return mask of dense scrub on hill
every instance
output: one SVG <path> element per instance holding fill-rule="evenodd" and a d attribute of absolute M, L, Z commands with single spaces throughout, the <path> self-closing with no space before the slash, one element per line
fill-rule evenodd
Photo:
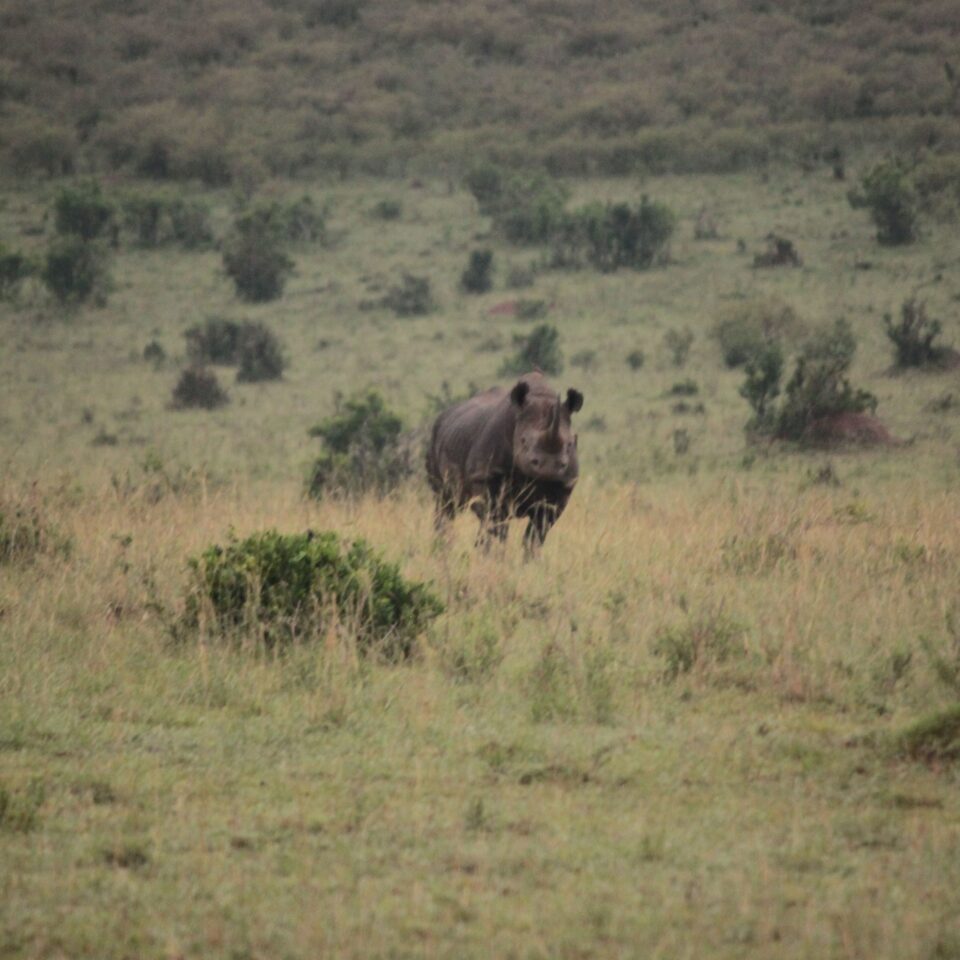
<path fill-rule="evenodd" d="M 555 173 L 732 170 L 786 154 L 808 162 L 870 140 L 910 147 L 960 141 L 960 86 L 954 66 L 960 27 L 960 8 L 951 0 L 892 0 L 866 8 L 850 0 L 795 0 L 777 5 L 759 0 L 654 0 L 641 6 L 614 0 L 585 5 L 573 0 L 493 0 L 485 5 L 374 0 L 205 0 L 195 3 L 135 0 L 8 0 L 0 14 L 0 152 L 18 174 L 56 175 L 89 168 L 123 170 L 154 178 L 198 178 L 213 185 L 300 173 L 401 172 L 409 162 L 458 165 L 481 151 L 513 163 L 546 163 Z"/>

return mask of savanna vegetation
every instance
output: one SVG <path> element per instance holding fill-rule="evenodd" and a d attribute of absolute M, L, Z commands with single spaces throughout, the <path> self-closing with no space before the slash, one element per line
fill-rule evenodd
<path fill-rule="evenodd" d="M 816 957 L 942 960 L 960 955 L 960 380 L 960 251 L 954 3 L 655 3 L 387 4 L 378 0 L 276 0 L 225 4 L 7 3 L 0 13 L 0 148 L 8 162 L 0 193 L 0 948 L 2 957 Z M 438 409 L 537 363 L 586 397 L 577 417 L 581 482 L 538 558 L 526 563 L 516 529 L 504 548 L 477 552 L 469 513 L 437 540 L 421 462 L 425 436 Z"/>

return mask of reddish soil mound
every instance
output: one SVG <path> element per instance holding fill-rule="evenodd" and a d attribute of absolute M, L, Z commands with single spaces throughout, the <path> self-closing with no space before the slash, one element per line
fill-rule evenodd
<path fill-rule="evenodd" d="M 489 309 L 488 314 L 492 316 L 512 316 L 516 314 L 517 310 L 517 301 L 516 300 L 505 301 L 495 305 Z"/>
<path fill-rule="evenodd" d="M 814 444 L 824 446 L 858 445 L 863 446 L 892 446 L 898 443 L 880 420 L 870 414 L 860 413 L 842 413 L 816 420 L 808 428 L 806 434 L 807 441 Z"/>

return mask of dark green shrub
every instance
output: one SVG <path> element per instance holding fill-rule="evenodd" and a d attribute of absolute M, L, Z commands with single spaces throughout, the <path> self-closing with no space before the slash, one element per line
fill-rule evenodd
<path fill-rule="evenodd" d="M 58 192 L 54 201 L 55 224 L 57 232 L 63 235 L 75 236 L 85 240 L 93 240 L 105 233 L 114 216 L 114 207 L 103 195 L 99 184 L 95 181 L 89 181 L 70 186 L 62 187 Z"/>
<path fill-rule="evenodd" d="M 772 402 L 780 395 L 784 361 L 781 348 L 777 342 L 770 342 L 756 349 L 748 358 L 745 365 L 746 379 L 739 391 L 741 396 L 747 400 L 754 412 L 754 416 L 747 426 L 748 433 L 767 434 L 773 431 Z"/>
<path fill-rule="evenodd" d="M 586 265 L 603 272 L 612 272 L 622 267 L 645 269 L 666 255 L 676 218 L 666 206 L 652 202 L 645 195 L 636 209 L 624 203 L 602 205 L 594 204 L 564 215 L 553 229 L 551 265 L 561 268 L 579 268 Z"/>
<path fill-rule="evenodd" d="M 638 349 L 630 352 L 626 357 L 626 361 L 631 370 L 637 371 L 643 368 L 646 359 L 644 351 Z"/>
<path fill-rule="evenodd" d="M 92 300 L 99 305 L 105 304 L 109 285 L 108 259 L 105 251 L 99 243 L 83 240 L 75 236 L 64 236 L 53 241 L 46 254 L 40 274 L 41 279 L 55 298 L 63 304 L 76 304 Z"/>
<path fill-rule="evenodd" d="M 847 322 L 841 318 L 833 326 L 818 333 L 803 346 L 779 407 L 773 408 L 772 401 L 778 396 L 783 365 L 779 346 L 773 344 L 746 365 L 747 379 L 740 391 L 754 409 L 754 416 L 748 424 L 748 430 L 755 433 L 772 435 L 780 439 L 801 442 L 808 440 L 815 424 L 843 414 L 857 414 L 875 411 L 877 398 L 865 390 L 852 388 L 846 375 L 856 350 L 856 341 Z"/>
<path fill-rule="evenodd" d="M 389 199 L 381 199 L 373 208 L 373 216 L 384 221 L 390 221 L 399 219 L 402 214 L 402 205 L 400 201 Z"/>
<path fill-rule="evenodd" d="M 156 340 L 151 340 L 144 348 L 142 356 L 144 361 L 151 363 L 157 367 L 161 366 L 165 361 L 167 356 L 166 352 L 162 345 Z"/>
<path fill-rule="evenodd" d="M 504 189 L 505 176 L 502 170 L 494 164 L 485 163 L 474 167 L 468 172 L 466 179 L 466 185 L 476 200 L 481 214 L 488 216 L 495 215 L 500 206 Z"/>
<path fill-rule="evenodd" d="M 239 366 L 237 378 L 242 383 L 281 378 L 286 363 L 279 340 L 263 323 L 248 321 L 240 322 L 221 317 L 210 317 L 201 325 L 194 325 L 185 332 L 188 357 L 195 366 L 209 363 Z"/>
<path fill-rule="evenodd" d="M 188 630 L 241 639 L 251 636 L 271 647 L 299 641 L 327 639 L 332 631 L 348 630 L 359 651 L 397 660 L 410 656 L 416 637 L 444 608 L 429 584 L 406 580 L 396 564 L 389 563 L 363 540 L 343 541 L 333 532 L 280 533 L 268 530 L 241 540 L 232 539 L 224 546 L 215 545 L 188 560 L 190 580 L 182 625 Z"/>
<path fill-rule="evenodd" d="M 876 165 L 861 178 L 860 189 L 850 191 L 848 198 L 852 208 L 867 208 L 877 229 L 877 241 L 885 245 L 900 245 L 912 243 L 918 236 L 918 206 L 916 193 L 910 180 L 908 168 L 904 162 L 895 158 L 889 158 Z"/>
<path fill-rule="evenodd" d="M 713 329 L 713 335 L 719 344 L 726 366 L 733 368 L 743 365 L 764 350 L 768 345 L 778 343 L 796 333 L 799 328 L 799 321 L 792 307 L 776 299 L 746 301 L 729 306 L 722 312 Z"/>
<path fill-rule="evenodd" d="M 404 441 L 402 419 L 387 408 L 381 394 L 372 390 L 349 398 L 336 395 L 334 414 L 310 430 L 310 435 L 324 440 L 325 452 L 312 464 L 307 481 L 307 495 L 318 498 L 327 493 L 359 493 L 372 492 L 382 495 L 394 488 L 413 473 L 412 451 Z"/>
<path fill-rule="evenodd" d="M 668 396 L 696 396 L 699 392 L 699 386 L 696 380 L 688 379 L 674 383 L 670 388 L 668 392 Z"/>
<path fill-rule="evenodd" d="M 915 367 L 935 366 L 943 362 L 948 353 L 947 347 L 933 343 L 941 332 L 942 326 L 939 320 L 928 317 L 924 302 L 911 298 L 902 303 L 900 321 L 895 323 L 890 313 L 884 314 L 884 325 L 886 334 L 893 344 L 895 352 L 895 366 L 900 369 Z"/>
<path fill-rule="evenodd" d="M 460 279 L 460 288 L 468 293 L 479 294 L 487 292 L 492 288 L 492 276 L 493 252 L 487 248 L 483 250 L 475 250 L 471 253 L 469 262 Z"/>
<path fill-rule="evenodd" d="M 546 374 L 559 374 L 563 368 L 563 357 L 559 344 L 559 333 L 555 327 L 543 323 L 534 328 L 529 335 L 514 335 L 514 342 L 518 349 L 515 355 L 504 363 L 501 369 L 501 375 L 521 375 L 537 367 Z"/>
<path fill-rule="evenodd" d="M 742 637 L 743 627 L 719 613 L 698 619 L 693 619 L 681 626 L 667 627 L 658 631 L 652 644 L 652 652 L 665 661 L 665 678 L 672 681 L 683 674 L 701 671 L 743 655 Z"/>
<path fill-rule="evenodd" d="M 238 367 L 237 378 L 238 382 L 256 382 L 281 378 L 287 364 L 279 341 L 271 331 L 259 323 L 245 323 L 242 328 L 238 351 Z"/>
<path fill-rule="evenodd" d="M 240 343 L 245 324 L 221 316 L 213 316 L 206 319 L 202 325 L 195 325 L 187 329 L 184 334 L 186 340 L 188 357 L 193 365 L 202 365 L 208 363 L 231 365 L 238 363 Z"/>
<path fill-rule="evenodd" d="M 194 366 L 184 369 L 173 391 L 172 405 L 174 409 L 200 408 L 205 409 L 214 409 L 229 402 L 229 397 L 220 385 L 214 373 L 206 368 Z"/>
<path fill-rule="evenodd" d="M 766 238 L 766 249 L 761 253 L 755 255 L 753 262 L 754 268 L 761 268 L 787 266 L 798 267 L 802 266 L 802 260 L 793 243 L 790 239 L 780 236 L 774 233 L 769 233 Z"/>
<path fill-rule="evenodd" d="M 8 251 L 0 243 L 0 301 L 11 299 L 16 296 L 22 282 L 35 272 L 35 266 L 26 256 L 19 252 Z"/>
<path fill-rule="evenodd" d="M 924 762 L 940 765 L 960 760 L 960 703 L 928 715 L 913 723 L 899 734 L 893 742 L 894 751 L 897 755 Z"/>
<path fill-rule="evenodd" d="M 507 180 L 493 214 L 495 227 L 509 242 L 520 245 L 532 245 L 548 242 L 564 216 L 564 207 L 569 195 L 568 188 L 544 174 L 527 175 L 515 174 Z"/>
<path fill-rule="evenodd" d="M 694 338 L 693 332 L 687 328 L 680 330 L 672 328 L 664 336 L 664 345 L 670 354 L 673 365 L 679 367 L 683 366 L 687 361 Z"/>
<path fill-rule="evenodd" d="M 231 234 L 224 243 L 223 260 L 225 270 L 234 282 L 238 295 L 248 302 L 264 302 L 279 298 L 282 294 L 287 277 L 293 272 L 294 265 L 285 252 L 279 225 L 269 212 L 255 211 L 237 218 Z"/>
<path fill-rule="evenodd" d="M 396 315 L 400 317 L 419 316 L 428 314 L 435 309 L 429 278 L 416 276 L 409 274 L 403 274 L 401 283 L 391 288 L 381 301 L 381 305 L 393 310 Z"/>

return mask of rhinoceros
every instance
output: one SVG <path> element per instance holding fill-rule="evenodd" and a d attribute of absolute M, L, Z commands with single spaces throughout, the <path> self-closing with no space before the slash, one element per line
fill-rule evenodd
<path fill-rule="evenodd" d="M 577 439 L 571 428 L 571 415 L 582 408 L 583 395 L 571 388 L 562 399 L 538 370 L 522 376 L 509 391 L 497 386 L 442 411 L 434 425 L 427 455 L 427 476 L 436 497 L 436 524 L 438 531 L 460 510 L 469 505 L 480 519 L 479 545 L 488 546 L 493 538 L 504 541 L 511 516 L 530 520 L 524 535 L 525 550 L 531 554 L 542 544 L 550 528 L 564 510 L 578 478 Z"/>

